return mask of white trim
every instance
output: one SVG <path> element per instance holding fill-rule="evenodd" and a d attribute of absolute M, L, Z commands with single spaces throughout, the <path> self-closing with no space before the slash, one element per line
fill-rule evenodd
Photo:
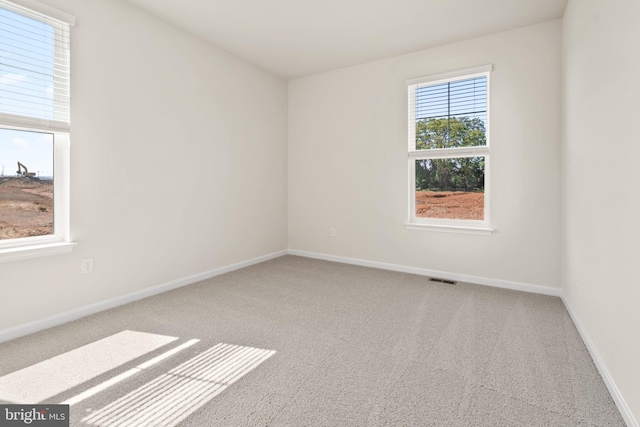
<path fill-rule="evenodd" d="M 27 9 L 27 11 L 31 11 L 48 16 L 68 25 L 73 26 L 75 25 L 75 16 L 35 0 L 5 0 L 0 0 L 0 6 L 4 7 L 3 3 L 13 4 L 13 8 L 19 9 L 15 11 L 22 14 L 24 11 L 20 9 Z"/>
<path fill-rule="evenodd" d="M 284 250 L 262 256 L 204 272 L 120 296 L 61 313 L 6 329 L 0 331 L 0 343 L 66 323 L 125 304 L 198 282 L 223 274 L 286 255 L 288 251 Z"/>
<path fill-rule="evenodd" d="M 5 113 L 0 113 L 0 122 L 4 128 L 11 128 L 19 130 L 24 130 L 55 133 L 56 132 L 70 132 L 70 126 L 68 122 L 51 120 Z"/>
<path fill-rule="evenodd" d="M 46 244 L 23 246 L 14 248 L 0 249 L 0 263 L 49 256 L 62 254 L 71 252 L 76 243 L 72 242 L 57 242 L 55 243 L 50 243 Z"/>
<path fill-rule="evenodd" d="M 461 70 L 419 77 L 406 80 L 406 85 L 416 85 L 427 82 L 432 83 L 440 81 L 450 81 L 459 77 L 470 78 L 493 71 L 493 64 L 488 64 L 482 66 L 474 67 Z"/>
<path fill-rule="evenodd" d="M 70 214 L 71 210 L 70 199 L 70 156 L 71 148 L 70 135 L 67 133 L 60 133 L 56 132 L 54 135 L 54 229 L 55 235 L 66 242 L 70 242 Z"/>
<path fill-rule="evenodd" d="M 415 160 L 426 159 L 460 158 L 479 157 L 485 157 L 490 155 L 490 147 L 486 145 L 484 146 L 465 147 L 453 148 L 418 150 L 408 151 L 408 157 Z"/>
<path fill-rule="evenodd" d="M 465 234 L 484 235 L 491 235 L 496 229 L 479 226 L 477 227 L 470 226 L 448 225 L 442 224 L 442 225 L 430 223 L 429 224 L 411 223 L 406 223 L 404 227 L 408 230 L 445 232 Z"/>
<path fill-rule="evenodd" d="M 528 284 L 519 282 L 453 273 L 441 271 L 380 262 L 325 254 L 289 249 L 287 254 L 309 258 L 374 268 L 440 278 L 500 288 L 552 296 L 560 296 L 562 291 L 558 288 Z"/>
<path fill-rule="evenodd" d="M 562 291 L 560 296 L 572 320 L 591 356 L 597 369 L 614 401 L 626 424 L 630 427 L 639 427 L 638 423 L 621 393 L 616 385 L 614 380 L 600 356 L 585 328 L 577 316 Z"/>
<path fill-rule="evenodd" d="M 416 150 L 416 123 L 415 119 L 416 103 L 416 91 L 414 85 L 407 85 L 408 95 L 408 104 L 407 115 L 408 127 L 407 140 L 409 153 Z"/>

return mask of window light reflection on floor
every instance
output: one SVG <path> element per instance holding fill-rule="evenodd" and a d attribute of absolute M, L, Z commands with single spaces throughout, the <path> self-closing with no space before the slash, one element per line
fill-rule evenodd
<path fill-rule="evenodd" d="M 273 355 L 276 351 L 220 343 L 108 405 L 84 418 L 81 422 L 96 426 L 175 426 L 228 387 Z"/>
<path fill-rule="evenodd" d="M 35 404 L 41 402 L 108 372 L 137 358 L 145 355 L 179 338 L 135 331 L 126 330 L 17 371 L 0 377 L 0 400 L 12 403 Z"/>
<path fill-rule="evenodd" d="M 199 339 L 192 339 L 156 357 L 122 373 L 112 378 L 86 390 L 79 394 L 60 403 L 63 404 L 74 405 L 95 395 L 127 379 L 140 372 L 153 366 L 162 361 L 199 342 Z"/>

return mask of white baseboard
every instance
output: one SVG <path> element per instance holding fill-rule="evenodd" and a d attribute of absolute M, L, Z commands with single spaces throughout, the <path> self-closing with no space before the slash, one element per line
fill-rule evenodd
<path fill-rule="evenodd" d="M 353 258 L 344 257 L 290 249 L 288 252 L 291 255 L 355 265 L 426 276 L 442 278 L 455 281 L 467 282 L 482 285 L 546 295 L 553 296 L 560 296 L 562 291 L 558 288 L 534 285 L 511 281 L 460 274 L 407 266 L 379 262 Z"/>
<path fill-rule="evenodd" d="M 138 300 L 201 281 L 216 276 L 266 261 L 286 255 L 288 251 L 284 250 L 255 258 L 186 277 L 149 288 L 85 306 L 58 314 L 6 329 L 0 331 L 0 343 L 66 323 L 103 311 Z"/>
<path fill-rule="evenodd" d="M 596 367 L 600 374 L 616 405 L 628 427 L 640 427 L 626 402 L 601 358 L 586 330 L 563 294 L 561 294 L 561 298 L 580 335 L 592 358 Z"/>
<path fill-rule="evenodd" d="M 324 254 L 295 250 L 284 250 L 183 278 L 139 291 L 92 304 L 65 312 L 6 329 L 0 331 L 0 343 L 62 324 L 115 307 L 194 283 L 219 275 L 246 267 L 288 254 L 310 258 L 363 266 L 427 276 L 444 278 L 450 280 L 461 281 L 502 288 L 555 296 L 560 296 L 560 290 L 556 288 L 540 286 L 475 276 L 465 275 L 413 267 Z"/>

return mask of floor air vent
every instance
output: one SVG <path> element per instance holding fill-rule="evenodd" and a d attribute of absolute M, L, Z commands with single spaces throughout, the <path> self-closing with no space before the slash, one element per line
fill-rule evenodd
<path fill-rule="evenodd" d="M 457 283 L 457 282 L 450 280 L 440 278 L 430 277 L 428 281 L 442 283 L 452 285 L 456 285 Z"/>

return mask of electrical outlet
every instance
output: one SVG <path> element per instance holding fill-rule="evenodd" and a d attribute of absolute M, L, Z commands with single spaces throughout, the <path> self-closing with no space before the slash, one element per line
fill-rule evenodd
<path fill-rule="evenodd" d="M 329 236 L 331 237 L 335 237 L 336 235 L 336 229 L 334 227 L 330 227 L 329 232 Z"/>
<path fill-rule="evenodd" d="M 93 258 L 84 258 L 86 259 L 82 259 L 81 269 L 81 273 L 83 274 L 92 273 L 93 271 Z"/>

